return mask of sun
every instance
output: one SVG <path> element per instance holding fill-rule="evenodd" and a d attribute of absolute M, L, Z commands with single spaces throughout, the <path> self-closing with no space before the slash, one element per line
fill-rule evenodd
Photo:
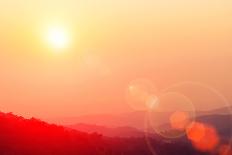
<path fill-rule="evenodd" d="M 68 30 L 61 26 L 53 26 L 49 28 L 48 28 L 46 36 L 48 44 L 53 48 L 58 49 L 62 49 L 67 48 L 70 42 L 70 36 L 68 32 Z"/>

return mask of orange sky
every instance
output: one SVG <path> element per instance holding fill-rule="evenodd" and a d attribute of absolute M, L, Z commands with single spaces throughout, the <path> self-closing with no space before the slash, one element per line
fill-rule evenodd
<path fill-rule="evenodd" d="M 132 110 L 125 100 L 125 90 L 131 81 L 141 78 L 145 78 L 154 83 L 158 89 L 163 89 L 173 84 L 184 81 L 196 81 L 212 86 L 232 101 L 232 43 L 232 0 L 191 0 L 187 1 L 181 0 L 166 0 L 162 1 L 150 0 L 103 0 L 99 1 L 89 0 L 49 0 L 32 0 L 25 2 L 14 0 L 1 1 L 0 6 L 0 101 L 0 109 L 4 111 L 11 111 L 26 116 L 34 116 L 42 118 L 64 116 L 74 116 L 92 113 L 118 113 Z M 47 45 L 44 41 L 44 35 L 46 27 L 53 23 L 61 23 L 71 34 L 71 41 L 69 47 L 59 52 Z M 202 97 L 194 88 L 192 95 L 202 99 L 194 105 L 200 109 L 211 109 L 223 104 L 216 102 L 209 94 Z"/>

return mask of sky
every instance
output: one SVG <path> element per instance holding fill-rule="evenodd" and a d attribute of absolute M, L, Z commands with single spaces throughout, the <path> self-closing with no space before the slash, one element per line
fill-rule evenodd
<path fill-rule="evenodd" d="M 0 0 L 0 111 L 11 112 L 28 117 L 34 116 L 39 118 L 75 116 L 98 113 L 122 113 L 134 110 L 127 98 L 127 90 L 131 84 L 144 85 L 157 94 L 162 90 L 179 83 L 179 89 L 184 90 L 194 103 L 195 109 L 204 110 L 227 106 L 221 98 L 223 95 L 230 103 L 232 99 L 232 43 L 232 0 L 165 0 L 161 1 L 153 0 L 103 0 L 99 1 L 91 0 L 27 0 L 23 1 L 11 0 Z M 46 40 L 49 27 L 53 28 L 59 26 L 66 32 L 69 42 L 64 49 L 56 49 Z M 192 81 L 189 85 L 180 84 L 185 81 Z M 211 91 L 216 89 L 217 93 Z"/>

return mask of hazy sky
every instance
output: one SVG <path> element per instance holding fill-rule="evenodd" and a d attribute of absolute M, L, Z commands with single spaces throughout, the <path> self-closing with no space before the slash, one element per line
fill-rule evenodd
<path fill-rule="evenodd" d="M 131 81 L 141 78 L 145 78 L 155 84 L 158 90 L 163 89 L 173 84 L 185 81 L 197 81 L 204 84 L 210 85 L 222 93 L 227 98 L 232 101 L 232 16 L 232 0 L 226 0 L 141 0 L 101 0 L 97 1 L 91 0 L 26 0 L 22 1 L 14 0 L 0 0 L 0 104 L 0 109 L 7 112 L 11 111 L 26 116 L 34 116 L 42 118 L 64 116 L 74 116 L 92 113 L 118 113 L 132 110 L 125 100 L 125 91 Z M 66 49 L 58 50 L 50 47 L 45 41 L 46 33 L 46 27 L 55 23 L 62 25 L 70 34 L 70 43 Z M 214 108 L 221 104 L 211 95 L 199 95 L 203 88 L 189 88 L 199 101 L 193 104 L 200 109 Z"/>

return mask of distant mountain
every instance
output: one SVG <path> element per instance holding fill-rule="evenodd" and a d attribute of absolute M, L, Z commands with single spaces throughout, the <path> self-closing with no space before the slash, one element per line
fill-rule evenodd
<path fill-rule="evenodd" d="M 209 115 L 201 116 L 195 119 L 198 121 L 206 124 L 212 125 L 217 131 L 220 135 L 221 137 L 226 138 L 232 138 L 232 115 L 228 115 L 212 114 L 214 115 Z"/>
<path fill-rule="evenodd" d="M 226 115 L 232 114 L 232 106 L 227 106 L 229 107 L 224 107 L 211 110 L 210 113 L 211 114 L 225 114 L 223 115 L 228 114 Z"/>
<path fill-rule="evenodd" d="M 101 114 L 87 115 L 76 117 L 58 118 L 57 117 L 56 121 L 52 121 L 66 126 L 76 124 L 82 124 L 80 123 L 87 124 L 92 124 L 100 126 L 103 126 L 111 128 L 121 127 L 124 126 L 131 127 L 135 128 L 139 130 L 143 130 L 144 126 L 144 122 L 146 114 L 146 112 L 144 111 L 137 111 L 133 112 L 120 114 Z"/>
<path fill-rule="evenodd" d="M 143 135 L 144 129 L 145 120 L 147 113 L 143 111 L 139 111 L 135 112 L 119 115 L 94 115 L 84 116 L 76 118 L 77 124 L 70 127 L 76 129 L 90 133 L 94 132 L 98 132 L 102 134 L 110 137 L 117 136 L 123 136 L 121 137 L 132 136 L 139 137 Z M 209 111 L 197 111 L 195 119 L 196 121 L 206 123 L 204 124 L 209 124 L 215 127 L 215 128 L 222 138 L 228 139 L 228 137 L 232 137 L 232 115 L 230 114 L 230 110 L 227 106 L 226 108 L 222 108 L 216 109 Z M 170 115 L 170 112 L 159 113 L 160 118 L 162 118 L 161 122 L 164 122 L 160 127 L 167 130 L 170 130 L 170 125 L 167 121 Z M 149 131 L 150 133 L 154 133 L 153 129 L 150 128 L 145 131 Z M 126 126 L 126 128 L 121 128 L 121 126 Z M 95 125 L 88 125 L 89 123 Z"/>
<path fill-rule="evenodd" d="M 56 119 L 58 124 L 61 124 L 67 126 L 75 124 L 87 124 L 99 126 L 103 126 L 109 128 L 115 128 L 124 126 L 127 127 L 131 127 L 144 132 L 145 122 L 148 113 L 145 111 L 133 111 L 135 112 L 131 112 L 119 114 L 101 114 L 87 115 L 76 117 L 72 117 L 62 118 Z M 212 115 L 224 114 L 228 115 L 231 114 L 230 109 L 229 107 L 223 107 L 225 108 L 212 109 L 214 110 L 206 111 L 196 111 L 196 118 L 203 116 Z M 154 120 L 160 121 L 159 122 L 159 124 L 167 124 L 171 114 L 171 112 L 162 112 L 155 114 L 154 117 L 156 116 L 159 118 Z"/>
<path fill-rule="evenodd" d="M 59 123 L 64 125 L 67 126 L 75 124 L 87 124 L 99 126 L 103 126 L 108 128 L 112 128 L 129 127 L 134 128 L 140 131 L 144 131 L 145 129 L 145 124 L 148 114 L 146 111 L 136 111 L 132 112 L 119 114 L 101 114 L 89 115 L 79 116 L 81 117 L 64 118 L 60 119 Z M 169 120 L 169 116 L 171 115 L 171 112 L 160 112 L 160 113 L 155 115 L 159 117 L 159 120 L 160 124 L 164 124 L 168 122 L 165 121 Z"/>
<path fill-rule="evenodd" d="M 144 137 L 145 135 L 145 133 L 135 128 L 131 127 L 112 127 L 108 127 L 96 125 L 92 125 L 80 123 L 81 124 L 77 124 L 68 126 L 67 127 L 78 130 L 79 131 L 87 132 L 88 133 L 92 133 L 96 132 L 108 137 Z"/>

